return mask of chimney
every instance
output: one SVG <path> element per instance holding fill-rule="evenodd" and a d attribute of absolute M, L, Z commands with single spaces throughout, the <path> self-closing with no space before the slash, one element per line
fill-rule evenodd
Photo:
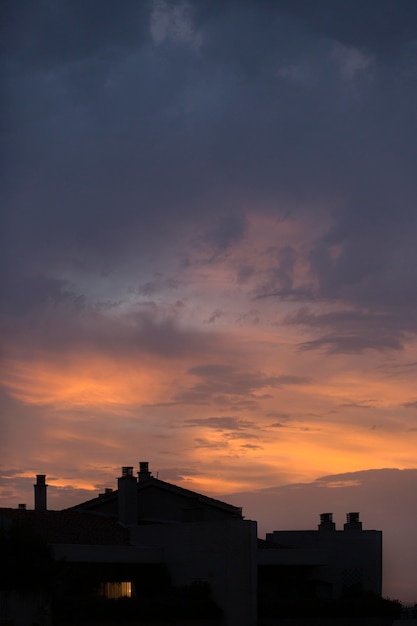
<path fill-rule="evenodd" d="M 26 510 L 26 505 L 25 503 L 21 503 L 19 504 L 18 505 L 18 509 L 21 510 Z"/>
<path fill-rule="evenodd" d="M 36 484 L 34 485 L 35 499 L 35 511 L 39 511 L 42 512 L 47 510 L 47 485 L 45 481 L 47 476 L 43 475 L 36 475 Z"/>
<path fill-rule="evenodd" d="M 138 473 L 138 478 L 139 482 L 143 482 L 150 479 L 151 477 L 151 473 L 149 470 L 149 463 L 147 462 L 140 462 L 139 465 L 140 470 Z"/>
<path fill-rule="evenodd" d="M 344 530 L 362 530 L 362 523 L 359 518 L 359 512 L 349 512 L 351 513 L 347 513 L 347 521 L 344 525 Z"/>
<path fill-rule="evenodd" d="M 126 467 L 122 467 L 122 476 L 118 480 L 118 518 L 120 523 L 124 525 L 130 525 L 137 524 L 138 510 L 137 481 L 133 474 L 133 467 L 124 466 Z"/>
<path fill-rule="evenodd" d="M 318 527 L 319 531 L 335 531 L 336 527 L 334 522 L 333 521 L 333 514 L 331 513 L 323 513 L 321 514 L 320 515 L 320 523 Z"/>

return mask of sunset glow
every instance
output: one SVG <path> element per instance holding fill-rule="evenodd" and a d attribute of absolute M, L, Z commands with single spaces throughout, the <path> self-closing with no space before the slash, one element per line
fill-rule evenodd
<path fill-rule="evenodd" d="M 1 505 L 32 504 L 34 475 L 47 474 L 50 508 L 69 506 L 115 484 L 121 467 L 145 461 L 161 479 L 211 495 L 254 494 L 266 489 L 309 484 L 332 475 L 336 484 L 356 484 L 356 472 L 395 470 L 416 470 L 417 428 L 417 222 L 415 172 L 416 121 L 415 54 L 417 14 L 414 2 L 370 1 L 359 13 L 355 2 L 324 3 L 324 12 L 305 2 L 258 3 L 169 1 L 106 3 L 106 10 L 64 0 L 56 12 L 52 3 L 25 3 L 21 13 L 12 2 L 7 10 L 3 78 L 5 101 L 3 149 L 7 156 L 3 178 L 0 285 Z"/>

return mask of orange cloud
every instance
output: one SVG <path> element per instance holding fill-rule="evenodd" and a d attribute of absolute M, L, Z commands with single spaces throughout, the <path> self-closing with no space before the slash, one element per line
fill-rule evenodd
<path fill-rule="evenodd" d="M 122 407 L 137 403 L 148 403 L 160 398 L 164 382 L 161 378 L 161 367 L 156 371 L 149 362 L 144 365 L 127 361 L 110 359 L 102 355 L 85 354 L 81 357 L 70 356 L 57 363 L 55 359 L 48 360 L 48 354 L 41 360 L 36 359 L 32 361 L 9 361 L 3 371 L 1 382 L 11 395 L 21 401 L 32 405 L 60 407 L 66 409 L 82 406 L 107 407 L 112 405 Z"/>
<path fill-rule="evenodd" d="M 324 474 L 390 466 L 408 467 L 414 463 L 415 437 L 413 412 L 404 402 L 415 400 L 413 368 L 405 371 L 403 355 L 379 363 L 372 354 L 357 356 L 333 355 L 327 358 L 315 351 L 301 353 L 296 349 L 301 338 L 299 330 L 276 324 L 258 326 L 244 321 L 234 326 L 229 319 L 221 319 L 221 332 L 206 324 L 202 332 L 205 340 L 183 354 L 150 353 L 140 349 L 131 352 L 127 339 L 116 355 L 98 342 L 82 350 L 68 346 L 63 351 L 34 349 L 26 355 L 11 351 L 1 375 L 1 383 L 14 402 L 8 427 L 11 444 L 7 464 L 18 467 L 24 455 L 35 473 L 53 473 L 60 485 L 67 485 L 66 473 L 74 477 L 71 482 L 75 487 L 93 489 L 98 480 L 112 485 L 121 465 L 134 464 L 145 457 L 164 476 L 164 468 L 174 467 L 176 480 L 205 492 L 218 493 L 259 488 L 286 482 L 308 481 Z M 33 417 L 24 434 L 19 425 L 28 411 Z M 200 321 L 208 318 L 206 302 L 200 301 L 202 314 Z"/>

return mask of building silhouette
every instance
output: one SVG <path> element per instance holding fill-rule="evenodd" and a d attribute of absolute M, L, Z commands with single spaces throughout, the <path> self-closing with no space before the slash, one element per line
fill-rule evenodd
<path fill-rule="evenodd" d="M 366 592 L 380 597 L 382 593 L 382 531 L 372 530 L 363 530 L 358 512 L 347 513 L 347 520 L 342 530 L 337 530 L 331 513 L 320 514 L 320 523 L 317 530 L 275 531 L 266 535 L 266 543 L 258 553 L 259 581 L 273 580 L 275 593 L 288 600 L 314 599 L 323 600 L 341 600 L 342 598 L 359 596 Z"/>
<path fill-rule="evenodd" d="M 265 540 L 257 539 L 257 522 L 244 519 L 240 508 L 153 477 L 147 462 L 141 462 L 136 476 L 131 465 L 123 467 L 115 489 L 107 489 L 97 497 L 60 511 L 48 511 L 46 475 L 38 474 L 34 487 L 34 511 L 20 504 L 18 509 L 0 509 L 0 527 L 5 537 L 13 525 L 28 526 L 52 548 L 55 559 L 60 566 L 60 604 L 76 621 L 82 612 L 105 601 L 115 602 L 130 598 L 136 610 L 154 615 L 165 603 L 168 611 L 184 610 L 212 617 L 221 615 L 224 626 L 255 626 L 257 619 L 257 605 L 274 601 L 337 600 L 346 594 L 368 591 L 381 596 L 382 572 L 382 531 L 363 530 L 358 513 L 349 513 L 343 530 L 337 530 L 331 514 L 323 513 L 317 530 L 295 531 L 274 531 L 267 534 Z M 9 598 L 12 591 L 0 588 L 1 598 Z"/>

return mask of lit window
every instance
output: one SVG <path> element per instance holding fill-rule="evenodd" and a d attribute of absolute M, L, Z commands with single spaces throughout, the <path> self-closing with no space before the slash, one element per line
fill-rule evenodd
<path fill-rule="evenodd" d="M 100 584 L 100 595 L 106 598 L 111 599 L 117 599 L 123 597 L 132 597 L 132 582 L 105 582 Z"/>

